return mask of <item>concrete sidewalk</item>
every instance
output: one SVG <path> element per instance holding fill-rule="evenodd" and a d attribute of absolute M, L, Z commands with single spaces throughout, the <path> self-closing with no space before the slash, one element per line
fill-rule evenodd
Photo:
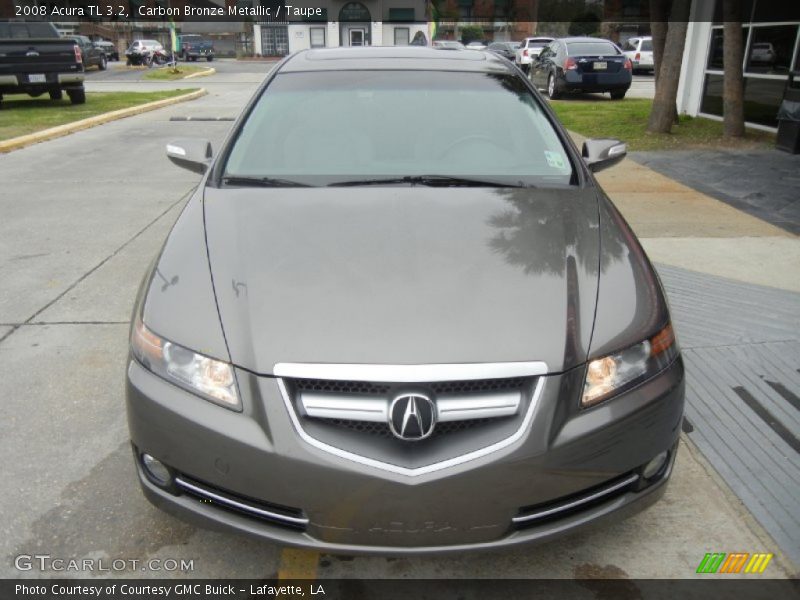
<path fill-rule="evenodd" d="M 654 170 L 734 207 L 795 234 L 800 234 L 800 155 L 793 155 L 773 149 L 719 150 L 642 151 L 630 154 L 633 160 Z"/>
<path fill-rule="evenodd" d="M 800 238 L 628 159 L 616 167 L 598 174 L 598 180 L 633 228 L 661 275 L 671 304 L 673 318 L 687 367 L 687 405 L 684 438 L 696 446 L 747 509 L 776 541 L 775 555 L 780 553 L 796 566 L 800 561 L 800 378 Z"/>

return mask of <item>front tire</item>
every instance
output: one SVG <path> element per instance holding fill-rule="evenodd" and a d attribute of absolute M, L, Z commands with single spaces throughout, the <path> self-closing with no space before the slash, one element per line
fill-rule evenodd
<path fill-rule="evenodd" d="M 98 69 L 102 71 L 106 70 L 107 68 L 107 60 L 105 56 L 102 56 L 98 65 Z"/>
<path fill-rule="evenodd" d="M 73 105 L 84 104 L 86 100 L 85 92 L 85 88 L 67 89 L 67 93 Z"/>
<path fill-rule="evenodd" d="M 548 78 L 547 89 L 547 94 L 549 98 L 554 100 L 560 98 L 562 94 L 561 88 L 554 73 L 551 73 Z"/>

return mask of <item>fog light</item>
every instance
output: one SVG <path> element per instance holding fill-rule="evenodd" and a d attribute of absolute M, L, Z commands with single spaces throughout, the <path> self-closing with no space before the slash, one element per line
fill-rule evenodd
<path fill-rule="evenodd" d="M 168 485 L 171 481 L 172 476 L 168 468 L 161 462 L 152 456 L 146 453 L 142 454 L 142 463 L 147 474 L 158 484 L 162 486 Z"/>
<path fill-rule="evenodd" d="M 665 464 L 669 455 L 668 451 L 663 451 L 646 464 L 642 473 L 642 474 L 645 479 L 649 479 L 655 476 L 661 471 Z"/>

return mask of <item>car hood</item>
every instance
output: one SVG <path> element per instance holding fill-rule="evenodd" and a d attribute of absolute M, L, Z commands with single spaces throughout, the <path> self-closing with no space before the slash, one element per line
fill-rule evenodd
<path fill-rule="evenodd" d="M 586 361 L 597 297 L 599 245 L 597 197 L 592 189 L 441 188 L 415 187 L 319 188 L 206 188 L 204 200 L 205 222 L 209 259 L 221 321 L 233 363 L 261 374 L 271 374 L 277 363 L 417 364 L 543 361 L 552 373 Z"/>

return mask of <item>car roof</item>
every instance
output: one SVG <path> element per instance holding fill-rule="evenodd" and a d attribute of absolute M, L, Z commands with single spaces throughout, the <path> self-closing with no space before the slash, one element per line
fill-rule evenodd
<path fill-rule="evenodd" d="M 510 69 L 505 61 L 492 52 L 481 50 L 465 50 L 446 52 L 433 48 L 409 46 L 391 47 L 376 47 L 350 48 L 346 47 L 304 50 L 290 56 L 282 66 L 279 72 L 299 72 L 353 70 L 421 70 L 508 73 Z"/>

